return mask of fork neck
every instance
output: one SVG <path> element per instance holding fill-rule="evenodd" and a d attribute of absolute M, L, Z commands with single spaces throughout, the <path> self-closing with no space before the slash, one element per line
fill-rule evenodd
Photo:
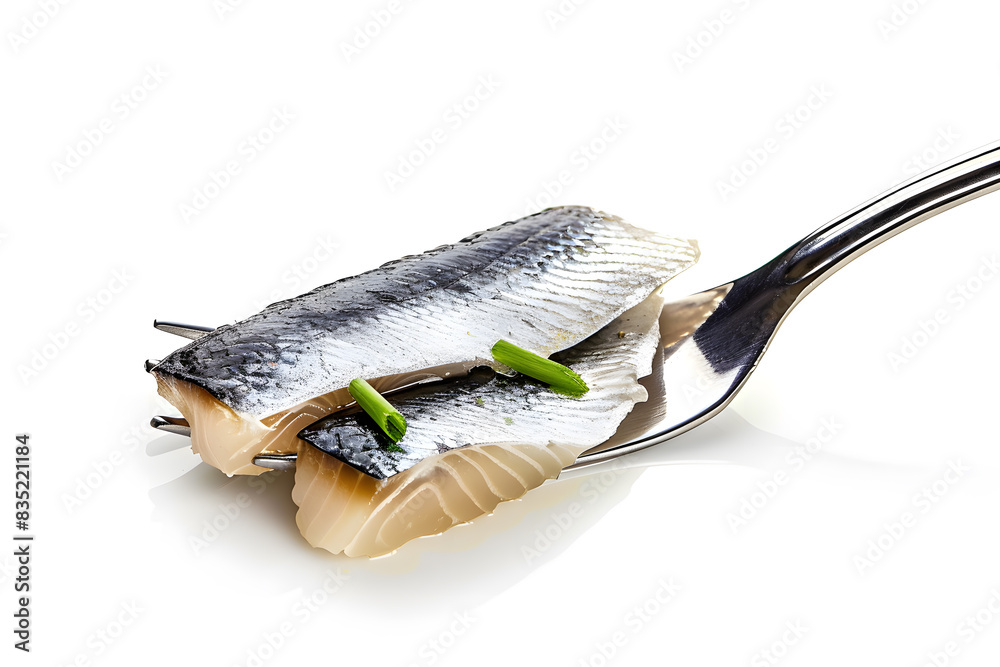
<path fill-rule="evenodd" d="M 895 235 L 943 211 L 1000 188 L 1000 142 L 995 142 L 917 176 L 850 211 L 805 238 L 775 260 L 784 266 L 783 282 L 793 289 L 799 299 L 832 274 L 855 258 Z"/>

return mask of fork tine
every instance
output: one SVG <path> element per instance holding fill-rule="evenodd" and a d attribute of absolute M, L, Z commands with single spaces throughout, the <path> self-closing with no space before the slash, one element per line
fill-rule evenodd
<path fill-rule="evenodd" d="M 275 470 L 284 471 L 295 471 L 297 454 L 261 454 L 253 458 L 254 465 Z"/>
<path fill-rule="evenodd" d="M 188 422 L 183 418 L 156 415 L 150 421 L 150 425 L 155 429 L 184 436 L 191 437 L 191 428 Z"/>
<path fill-rule="evenodd" d="M 214 331 L 214 328 L 195 325 L 191 325 L 173 322 L 154 320 L 153 327 L 159 330 L 193 340 L 197 340 L 208 333 Z"/>

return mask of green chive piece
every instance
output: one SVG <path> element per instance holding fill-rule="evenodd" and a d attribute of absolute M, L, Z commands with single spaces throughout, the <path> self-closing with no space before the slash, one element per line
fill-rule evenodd
<path fill-rule="evenodd" d="M 406 422 L 404 417 L 380 394 L 364 379 L 356 378 L 349 383 L 348 391 L 358 404 L 378 425 L 393 442 L 397 442 L 404 436 L 406 429 Z"/>
<path fill-rule="evenodd" d="M 546 383 L 556 392 L 574 397 L 580 397 L 588 392 L 589 388 L 583 379 L 575 372 L 563 365 L 523 349 L 505 340 L 499 340 L 492 348 L 491 353 L 496 360 L 525 375 Z"/>

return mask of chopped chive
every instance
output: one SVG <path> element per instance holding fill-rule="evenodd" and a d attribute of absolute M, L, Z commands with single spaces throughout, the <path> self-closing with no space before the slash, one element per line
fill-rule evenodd
<path fill-rule="evenodd" d="M 556 392 L 575 397 L 583 396 L 589 389 L 584 380 L 575 372 L 563 365 L 545 358 L 514 345 L 504 340 L 499 340 L 492 348 L 491 353 L 496 360 L 525 375 L 546 383 Z"/>
<path fill-rule="evenodd" d="M 348 387 L 349 392 L 359 405 L 376 423 L 394 443 L 399 441 L 404 435 L 406 430 L 406 422 L 404 417 L 390 405 L 388 401 L 363 379 L 358 378 L 351 381 Z"/>

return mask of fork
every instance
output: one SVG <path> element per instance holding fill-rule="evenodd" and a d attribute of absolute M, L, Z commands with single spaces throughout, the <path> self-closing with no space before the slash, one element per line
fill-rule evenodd
<path fill-rule="evenodd" d="M 656 445 L 698 426 L 721 412 L 744 386 L 789 312 L 820 283 L 857 257 L 895 235 L 939 213 L 1000 188 L 1000 142 L 992 143 L 912 178 L 839 217 L 809 235 L 757 269 L 733 281 L 665 304 L 660 319 L 662 339 L 653 374 L 643 381 L 651 398 L 645 403 L 637 405 L 612 439 L 583 453 L 570 468 L 593 464 Z"/>
<path fill-rule="evenodd" d="M 653 364 L 653 373 L 642 380 L 650 399 L 637 405 L 611 439 L 581 454 L 569 469 L 590 465 L 628 454 L 676 437 L 718 415 L 744 386 L 788 313 L 821 282 L 860 255 L 897 234 L 941 212 L 1000 188 L 1000 141 L 978 149 L 910 179 L 841 216 L 796 243 L 759 268 L 731 282 L 666 303 L 660 316 L 661 344 Z M 285 470 L 295 468 L 295 454 L 261 454 L 252 460 L 261 467 Z M 212 330 L 206 327 L 156 321 L 154 327 L 193 340 Z M 156 415 L 150 423 L 154 428 L 183 435 L 191 434 L 186 420 Z M 146 361 L 147 370 L 159 362 Z"/>

